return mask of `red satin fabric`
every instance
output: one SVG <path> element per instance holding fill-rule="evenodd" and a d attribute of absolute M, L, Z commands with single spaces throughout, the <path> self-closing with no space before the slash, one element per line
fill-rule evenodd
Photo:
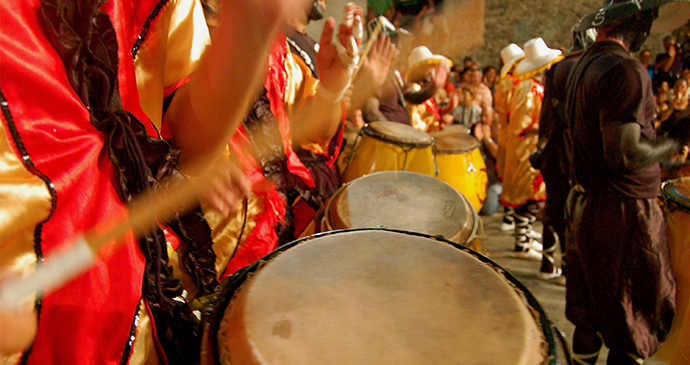
<path fill-rule="evenodd" d="M 3 128 L 15 125 L 20 138 L 14 144 L 22 142 L 35 167 L 50 180 L 56 192 L 55 211 L 36 233 L 36 244 L 48 258 L 55 248 L 69 244 L 82 232 L 93 227 L 103 230 L 114 225 L 128 213 L 117 192 L 114 169 L 103 149 L 103 134 L 91 126 L 89 114 L 67 80 L 62 62 L 45 36 L 41 25 L 39 0 L 4 0 L 0 4 L 0 88 L 7 100 L 12 120 L 2 119 Z M 43 298 L 37 336 L 27 364 L 119 364 L 125 348 L 141 294 L 143 270 L 143 257 L 132 237 L 128 237 L 124 245 L 107 248 L 93 268 L 65 286 Z M 155 1 L 137 0 L 135 7 L 133 1 L 110 1 L 101 8 L 111 16 L 119 40 L 119 85 L 124 107 L 144 121 L 148 120 L 139 107 L 131 52 L 131 47 L 148 15 L 155 5 Z M 155 136 L 155 130 L 145 122 L 151 134 Z"/>

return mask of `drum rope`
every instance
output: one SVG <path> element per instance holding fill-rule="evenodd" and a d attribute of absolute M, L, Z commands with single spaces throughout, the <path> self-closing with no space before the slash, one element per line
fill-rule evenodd
<path fill-rule="evenodd" d="M 346 164 L 343 170 L 342 175 L 344 176 L 350 164 L 354 157 L 356 150 L 357 143 L 360 138 L 366 127 L 366 124 L 357 134 L 351 148 L 350 155 L 345 158 L 346 160 Z"/>
<path fill-rule="evenodd" d="M 396 142 L 397 145 L 401 148 L 404 153 L 404 157 L 401 171 L 407 171 L 406 168 L 406 162 L 408 157 L 408 153 L 413 149 L 416 147 L 414 145 L 405 147 L 407 146 L 406 145 L 400 142 Z"/>
<path fill-rule="evenodd" d="M 243 214 L 242 223 L 235 247 L 234 247 L 233 251 L 228 260 L 228 264 L 230 262 L 237 252 L 241 244 L 241 240 L 243 236 L 244 230 L 245 230 L 248 216 L 248 199 L 246 196 L 243 200 Z M 227 269 L 227 265 L 223 271 L 220 275 L 220 277 L 223 277 Z"/>

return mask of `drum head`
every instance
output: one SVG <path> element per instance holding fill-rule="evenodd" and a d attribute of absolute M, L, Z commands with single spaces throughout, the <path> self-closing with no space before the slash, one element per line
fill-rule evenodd
<path fill-rule="evenodd" d="M 368 123 L 362 130 L 367 134 L 385 141 L 401 143 L 406 145 L 423 146 L 428 146 L 432 144 L 432 138 L 426 133 L 404 124 L 386 121 Z"/>
<path fill-rule="evenodd" d="M 383 227 L 417 232 L 433 235 L 441 235 L 456 242 L 463 243 L 470 237 L 475 228 L 475 217 L 473 207 L 461 193 L 446 183 L 431 176 L 411 172 L 385 171 L 364 176 L 352 181 L 336 192 L 329 203 L 327 217 L 332 229 Z"/>
<path fill-rule="evenodd" d="M 480 143 L 476 138 L 466 133 L 459 129 L 449 129 L 447 128 L 441 131 L 429 132 L 429 134 L 433 137 L 435 145 L 434 148 L 437 152 L 444 153 L 461 153 L 471 151 L 479 147 Z"/>
<path fill-rule="evenodd" d="M 452 124 L 445 126 L 442 131 L 451 132 L 458 132 L 469 135 L 471 134 L 471 132 L 470 128 L 464 125 L 460 124 Z M 438 132 L 440 131 L 436 131 L 434 132 Z"/>
<path fill-rule="evenodd" d="M 221 363 L 226 364 L 464 364 L 543 364 L 545 338 L 524 300 L 497 270 L 448 243 L 419 235 L 381 230 L 362 230 L 323 235 L 294 245 L 271 259 L 253 274 L 233 296 L 219 326 L 218 339 Z"/>

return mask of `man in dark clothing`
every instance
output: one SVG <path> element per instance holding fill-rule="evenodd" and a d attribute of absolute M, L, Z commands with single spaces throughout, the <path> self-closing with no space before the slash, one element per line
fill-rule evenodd
<path fill-rule="evenodd" d="M 614 1 L 598 11 L 584 17 L 574 30 L 598 28 L 597 40 L 583 54 L 568 77 L 567 116 L 572 126 L 574 186 L 569 195 L 566 207 L 568 219 L 567 252 L 566 316 L 575 326 L 572 348 L 576 363 L 595 364 L 602 342 L 610 349 L 607 364 L 635 364 L 654 353 L 666 339 L 674 316 L 675 304 L 675 282 L 671 271 L 662 213 L 655 200 L 660 183 L 659 160 L 679 148 L 679 140 L 687 139 L 687 131 L 677 131 L 671 134 L 672 138 L 657 138 L 653 129 L 655 102 L 650 81 L 642 64 L 628 53 L 638 51 L 650 31 L 668 31 L 683 24 L 671 24 L 670 18 L 657 14 L 668 14 L 664 6 L 680 6 L 671 13 L 687 12 L 687 3 L 664 0 Z"/>
<path fill-rule="evenodd" d="M 539 138 L 538 149 L 531 157 L 533 167 L 540 170 L 546 186 L 547 196 L 543 219 L 543 249 L 542 264 L 537 276 L 543 280 L 556 280 L 557 283 L 565 284 L 562 261 L 557 259 L 565 253 L 565 203 L 569 192 L 572 173 L 571 168 L 572 163 L 570 158 L 572 150 L 569 125 L 565 113 L 565 104 L 567 93 L 566 83 L 569 72 L 576 63 L 587 45 L 591 44 L 596 36 L 596 32 L 587 31 L 573 33 L 573 45 L 563 60 L 555 64 L 545 73 L 544 84 L 544 96 L 540 118 Z"/>

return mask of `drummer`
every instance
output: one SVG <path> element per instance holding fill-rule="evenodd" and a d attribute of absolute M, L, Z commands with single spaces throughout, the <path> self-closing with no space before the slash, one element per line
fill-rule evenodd
<path fill-rule="evenodd" d="M 321 52 L 308 52 L 313 55 L 301 57 L 295 54 L 294 45 L 307 53 L 303 32 L 308 22 L 323 15 L 323 2 L 316 1 L 287 22 L 290 26 L 274 38 L 268 58 L 268 71 L 265 76 L 262 93 L 254 100 L 253 109 L 230 142 L 253 186 L 253 197 L 245 202 L 242 208 L 233 213 L 209 206 L 204 207 L 205 216 L 212 229 L 218 274 L 222 278 L 255 261 L 277 247 L 281 239 L 286 242 L 295 238 L 290 214 L 293 202 L 301 195 L 309 203 L 317 202 L 321 192 L 313 173 L 298 156 L 298 147 L 307 147 L 324 161 L 337 154 L 342 138 L 340 126 L 344 101 L 343 97 L 351 81 L 347 68 L 353 66 L 356 60 L 350 53 L 340 58 L 332 40 L 336 28 L 334 19 L 330 18 L 325 21 L 320 42 Z M 357 27 L 361 28 L 362 9 L 355 6 L 347 6 L 343 17 L 349 20 L 349 26 L 341 24 L 339 32 L 343 39 L 351 39 L 359 45 L 362 37 L 354 37 Z M 322 184 L 336 188 L 339 184 L 339 177 L 325 172 Z M 317 71 L 321 79 L 314 78 Z M 336 59 L 326 59 L 328 54 Z M 285 78 L 284 73 L 291 77 Z"/>
<path fill-rule="evenodd" d="M 436 91 L 442 89 L 445 84 L 449 74 L 452 63 L 447 57 L 440 55 L 433 54 L 426 46 L 420 46 L 413 49 L 408 57 L 408 68 L 405 79 L 410 88 L 406 92 L 406 99 L 408 102 L 408 110 L 411 125 L 415 128 L 426 132 L 430 131 L 434 131 L 442 129 L 441 122 L 441 118 L 444 113 L 440 109 L 434 98 Z M 452 110 L 455 106 L 451 105 L 451 108 L 447 108 L 445 112 Z"/>

